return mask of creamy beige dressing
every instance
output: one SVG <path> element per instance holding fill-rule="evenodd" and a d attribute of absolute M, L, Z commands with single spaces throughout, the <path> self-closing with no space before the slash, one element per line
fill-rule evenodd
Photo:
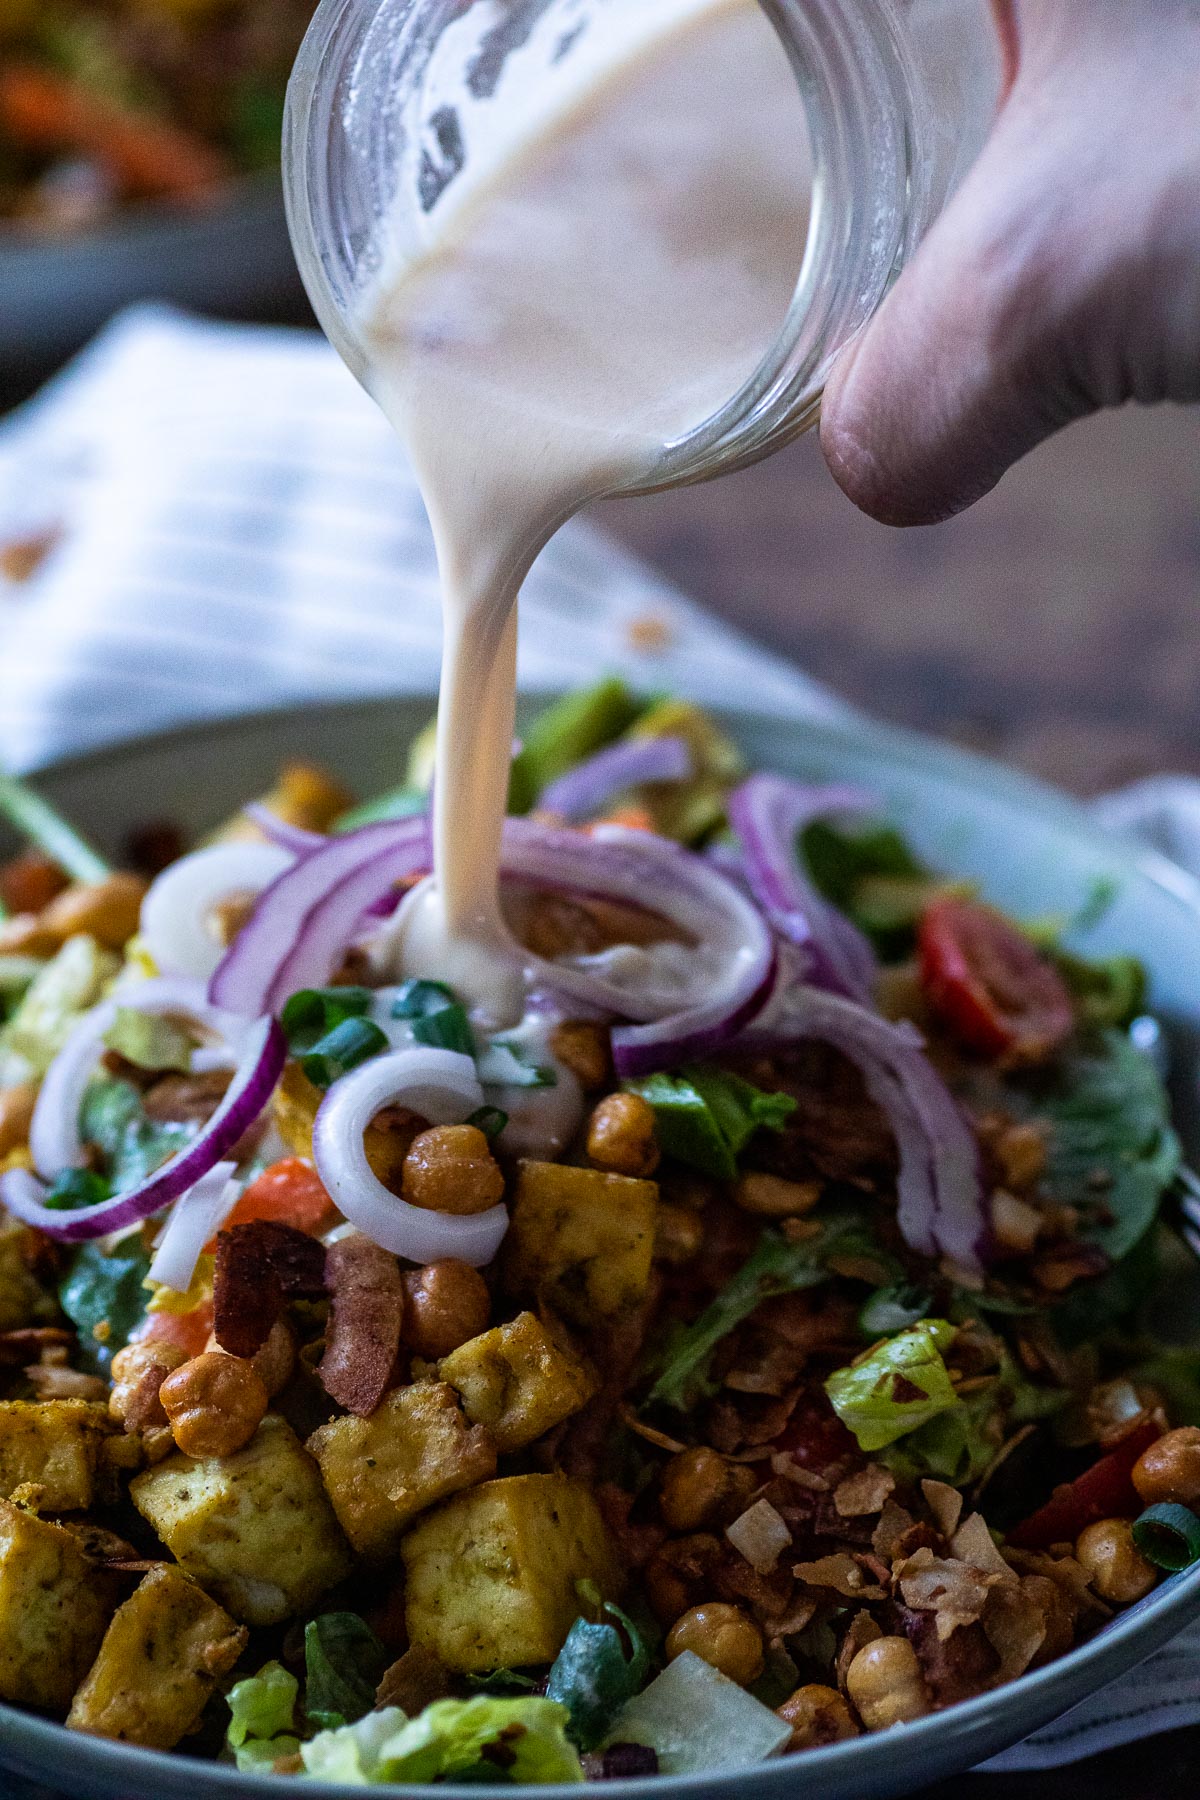
<path fill-rule="evenodd" d="M 666 444 L 695 430 L 744 385 L 779 332 L 792 297 L 807 237 L 811 184 L 803 106 L 782 48 L 754 0 L 690 0 L 566 113 L 540 127 L 455 209 L 420 260 L 387 272 L 372 294 L 365 333 L 372 389 L 408 446 L 432 522 L 443 586 L 445 632 L 434 799 L 435 874 L 406 903 L 399 925 L 401 972 L 448 981 L 492 1024 L 511 1024 L 524 1010 L 523 956 L 500 919 L 498 869 L 514 722 L 518 592 L 535 558 L 557 527 L 593 497 L 652 478 Z"/>

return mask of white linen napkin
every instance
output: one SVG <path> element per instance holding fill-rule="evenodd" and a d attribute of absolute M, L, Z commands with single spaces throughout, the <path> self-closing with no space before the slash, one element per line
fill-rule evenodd
<path fill-rule="evenodd" d="M 391 430 L 322 340 L 310 333 L 200 323 L 162 308 L 140 308 L 124 315 L 36 399 L 0 427 L 0 547 L 27 544 L 35 571 L 19 582 L 0 576 L 3 699 L 0 703 L 0 763 L 18 771 L 128 735 L 280 703 L 365 694 L 430 692 L 438 679 L 440 632 L 433 553 L 418 492 Z M 742 703 L 789 718 L 846 717 L 849 709 L 805 675 L 713 619 L 588 525 L 567 526 L 541 558 L 522 599 L 520 674 L 526 690 L 563 688 L 609 670 L 710 702 Z M 1200 1721 L 1200 1626 L 1133 1673 L 986 1766 L 992 1772 L 1048 1768 L 1153 1732 Z M 1200 782 L 1162 778 L 1098 803 L 1098 816 L 1114 829 L 1137 831 L 1200 875 Z"/>

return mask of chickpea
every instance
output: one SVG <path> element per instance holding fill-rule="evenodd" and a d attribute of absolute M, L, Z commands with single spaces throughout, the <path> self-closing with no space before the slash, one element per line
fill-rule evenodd
<path fill-rule="evenodd" d="M 249 1361 L 271 1398 L 280 1392 L 290 1379 L 295 1366 L 297 1350 L 295 1334 L 286 1320 L 281 1318 L 275 1321 L 265 1342 Z M 205 1353 L 229 1354 L 222 1350 L 214 1334 L 210 1334 L 205 1347 Z"/>
<path fill-rule="evenodd" d="M 686 1207 L 660 1201 L 655 1217 L 654 1256 L 655 1260 L 678 1266 L 689 1261 L 699 1252 L 704 1240 L 704 1223 L 700 1216 Z"/>
<path fill-rule="evenodd" d="M 160 1388 L 166 1377 L 183 1364 L 186 1354 L 177 1346 L 161 1339 L 129 1344 L 114 1356 L 110 1370 L 113 1384 L 108 1403 L 110 1416 L 130 1433 L 165 1427 L 166 1415 L 160 1400 Z"/>
<path fill-rule="evenodd" d="M 1042 1217 L 1038 1209 L 1004 1189 L 996 1191 L 992 1197 L 991 1210 L 994 1237 L 999 1250 L 1015 1256 L 1029 1255 L 1034 1250 L 1042 1223 Z"/>
<path fill-rule="evenodd" d="M 490 1318 L 490 1297 L 486 1282 L 476 1269 L 457 1259 L 446 1258 L 404 1273 L 405 1309 L 402 1338 L 417 1355 L 432 1361 L 444 1356 L 487 1329 Z"/>
<path fill-rule="evenodd" d="M 39 915 L 22 913 L 0 922 L 0 954 L 28 956 L 39 959 L 51 958 L 61 946 L 61 940 L 44 926 Z"/>
<path fill-rule="evenodd" d="M 715 1572 L 723 1557 L 723 1546 L 717 1537 L 706 1532 L 668 1540 L 649 1560 L 643 1574 L 646 1595 L 656 1619 L 665 1630 L 691 1605 L 699 1603 L 712 1588 Z"/>
<path fill-rule="evenodd" d="M 37 1093 L 33 1085 L 23 1084 L 0 1091 L 0 1161 L 27 1144 Z"/>
<path fill-rule="evenodd" d="M 553 1055 L 575 1074 L 585 1092 L 600 1092 L 612 1078 L 612 1064 L 608 1028 L 589 1022 L 566 1021 L 555 1027 L 550 1042 Z"/>
<path fill-rule="evenodd" d="M 1047 1158 L 1047 1145 L 1045 1135 L 1040 1127 L 1031 1123 L 1016 1123 L 1005 1128 L 994 1145 L 994 1152 L 1002 1170 L 1005 1186 L 1018 1194 L 1025 1194 L 1032 1190 L 1044 1172 Z"/>
<path fill-rule="evenodd" d="M 878 1731 L 919 1718 L 930 1712 L 930 1701 L 916 1651 L 906 1638 L 884 1636 L 873 1641 L 860 1650 L 849 1665 L 845 1681 L 849 1695 L 867 1731 Z"/>
<path fill-rule="evenodd" d="M 1153 1588 L 1157 1580 L 1157 1570 L 1140 1553 L 1134 1545 L 1130 1521 L 1115 1518 L 1095 1522 L 1084 1529 L 1076 1542 L 1075 1557 L 1087 1574 L 1092 1589 L 1100 1599 L 1116 1604 L 1129 1604 L 1141 1598 Z"/>
<path fill-rule="evenodd" d="M 694 1532 L 706 1527 L 722 1526 L 741 1512 L 756 1484 L 755 1475 L 750 1467 L 731 1463 L 708 1446 L 699 1446 L 676 1454 L 664 1468 L 658 1507 L 664 1521 L 673 1531 Z"/>
<path fill-rule="evenodd" d="M 763 1638 L 758 1626 L 737 1606 L 714 1602 L 693 1607 L 678 1618 L 666 1638 L 665 1649 L 668 1660 L 673 1660 L 685 1651 L 691 1651 L 738 1685 L 747 1686 L 758 1678 L 764 1666 Z"/>
<path fill-rule="evenodd" d="M 486 1136 L 472 1125 L 436 1126 L 416 1136 L 403 1163 L 402 1197 L 411 1204 L 431 1210 L 456 1215 L 477 1214 L 499 1203 L 504 1193 L 504 1176 L 492 1156 Z"/>
<path fill-rule="evenodd" d="M 653 1174 L 661 1158 L 655 1135 L 655 1119 L 653 1109 L 646 1100 L 636 1094 L 614 1093 L 602 1100 L 593 1111 L 588 1127 L 587 1152 L 593 1162 L 602 1168 L 629 1176 L 643 1178 Z"/>
<path fill-rule="evenodd" d="M 843 1696 L 835 1689 L 819 1684 L 809 1684 L 799 1688 L 776 1710 L 779 1718 L 792 1727 L 792 1737 L 787 1750 L 796 1751 L 847 1740 L 859 1736 L 859 1728 Z"/>
<path fill-rule="evenodd" d="M 1200 1427 L 1184 1427 L 1168 1432 L 1142 1454 L 1132 1472 L 1133 1483 L 1141 1499 L 1148 1505 L 1160 1502 L 1174 1502 L 1193 1507 L 1200 1499 Z"/>
<path fill-rule="evenodd" d="M 51 903 L 41 915 L 41 924 L 61 941 L 78 934 L 90 935 L 105 948 L 119 951 L 138 930 L 141 906 L 147 884 L 138 876 L 116 872 L 101 882 L 71 887 Z"/>
<path fill-rule="evenodd" d="M 813 1181 L 796 1182 L 765 1173 L 751 1173 L 741 1177 L 733 1193 L 734 1203 L 743 1211 L 758 1217 L 777 1219 L 796 1217 L 809 1212 L 821 1197 L 821 1183 Z"/>
<path fill-rule="evenodd" d="M 233 1454 L 251 1440 L 268 1407 L 267 1388 L 249 1361 L 218 1351 L 206 1352 L 177 1368 L 163 1383 L 158 1393 L 179 1450 L 192 1457 L 223 1457 Z"/>

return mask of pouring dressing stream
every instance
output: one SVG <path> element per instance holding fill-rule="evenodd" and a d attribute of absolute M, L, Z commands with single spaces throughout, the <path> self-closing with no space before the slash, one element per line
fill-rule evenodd
<path fill-rule="evenodd" d="M 423 254 L 385 265 L 365 298 L 362 329 L 369 386 L 405 443 L 418 475 L 436 542 L 443 591 L 444 641 L 434 800 L 434 875 L 408 898 L 397 923 L 398 973 L 447 981 L 491 1028 L 513 1025 L 525 1010 L 523 958 L 500 913 L 499 860 L 515 714 L 518 594 L 535 558 L 557 528 L 591 499 L 651 477 L 665 446 L 701 425 L 749 380 L 783 325 L 803 260 L 812 197 L 804 108 L 783 48 L 755 0 L 686 0 L 612 59 L 604 73 L 514 147 L 434 226 Z"/>

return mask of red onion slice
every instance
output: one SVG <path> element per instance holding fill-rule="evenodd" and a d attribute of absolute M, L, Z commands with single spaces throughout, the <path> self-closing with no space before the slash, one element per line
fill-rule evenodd
<path fill-rule="evenodd" d="M 303 856 L 329 842 L 327 834 L 288 824 L 262 802 L 252 802 L 243 807 L 243 816 L 257 826 L 269 843 L 291 852 L 294 857 Z"/>
<path fill-rule="evenodd" d="M 247 1020 L 210 1007 L 201 986 L 181 978 L 159 978 L 133 983 L 87 1013 L 79 1022 L 49 1069 L 39 1091 L 30 1131 L 30 1148 L 37 1171 L 49 1181 L 67 1169 L 82 1166 L 84 1155 L 79 1133 L 79 1117 L 84 1093 L 105 1050 L 105 1039 L 121 1009 L 190 1018 L 237 1052 L 246 1033 Z"/>
<path fill-rule="evenodd" d="M 175 1201 L 159 1240 L 148 1273 L 150 1279 L 178 1293 L 187 1293 L 202 1251 L 237 1203 L 240 1191 L 235 1180 L 236 1163 L 222 1160 Z"/>
<path fill-rule="evenodd" d="M 571 824 L 595 816 L 617 797 L 644 783 L 676 783 L 689 780 L 694 766 L 691 750 L 681 737 L 663 736 L 624 741 L 607 747 L 548 785 L 538 799 L 538 809 L 560 816 Z"/>
<path fill-rule="evenodd" d="M 17 1170 L 0 1177 L 0 1202 L 17 1217 L 62 1242 L 78 1242 L 100 1237 L 154 1215 L 186 1191 L 225 1157 L 268 1104 L 283 1070 L 288 1052 L 282 1031 L 272 1018 L 262 1018 L 247 1034 L 238 1071 L 221 1103 L 193 1143 L 175 1155 L 136 1188 L 101 1203 L 67 1212 L 44 1206 L 45 1187 L 27 1171 Z"/>
<path fill-rule="evenodd" d="M 783 984 L 743 1042 L 775 1047 L 810 1037 L 830 1044 L 860 1068 L 870 1094 L 890 1121 L 899 1152 L 898 1221 L 904 1240 L 921 1255 L 946 1257 L 956 1268 L 969 1272 L 981 1270 L 989 1255 L 991 1234 L 977 1141 L 956 1101 L 925 1055 L 920 1034 L 912 1025 L 894 1024 L 848 999 L 794 983 Z"/>
<path fill-rule="evenodd" d="M 155 878 L 142 903 L 139 928 L 145 945 L 161 972 L 208 982 L 226 952 L 211 926 L 211 914 L 221 901 L 235 895 L 258 894 L 295 862 L 295 852 L 270 843 L 239 841 L 213 845 L 180 858 Z"/>
<path fill-rule="evenodd" d="M 403 1104 L 435 1124 L 459 1123 L 485 1103 L 472 1058 L 451 1051 L 421 1048 L 402 1050 L 375 1058 L 334 1083 L 318 1110 L 313 1133 L 313 1161 L 328 1192 L 343 1216 L 382 1248 L 420 1265 L 450 1256 L 480 1268 L 493 1259 L 508 1228 L 508 1210 L 501 1204 L 475 1215 L 451 1215 L 417 1207 L 393 1195 L 376 1177 L 365 1154 L 364 1133 L 377 1113 L 388 1105 Z"/>
<path fill-rule="evenodd" d="M 869 796 L 851 787 L 808 787 L 773 774 L 752 775 L 728 799 L 729 820 L 743 847 L 746 874 L 754 894 L 775 931 L 788 942 L 805 952 L 809 982 L 866 1003 L 870 1000 L 877 971 L 873 949 L 856 927 L 818 892 L 801 865 L 798 837 L 812 821 L 840 812 L 860 812 L 874 804 Z"/>

